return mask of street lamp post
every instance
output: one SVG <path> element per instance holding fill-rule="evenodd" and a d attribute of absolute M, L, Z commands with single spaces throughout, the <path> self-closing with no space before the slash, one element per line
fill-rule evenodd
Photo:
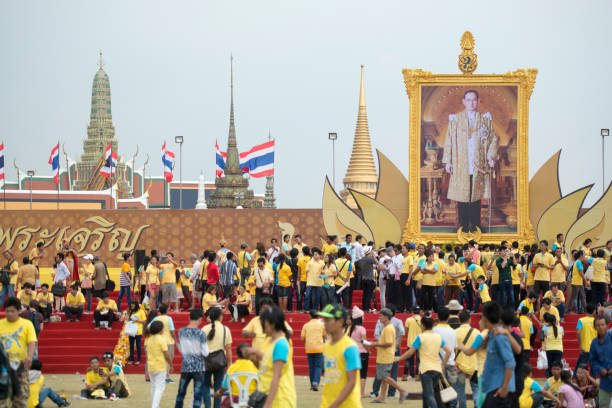
<path fill-rule="evenodd" d="M 33 201 L 32 194 L 33 196 L 32 182 L 32 178 L 35 174 L 35 171 L 33 170 L 29 170 L 27 171 L 27 175 L 29 178 L 30 196 L 30 210 L 32 210 L 32 205 Z"/>
<path fill-rule="evenodd" d="M 184 140 L 183 136 L 175 136 L 175 143 L 179 143 L 179 180 L 180 184 L 179 195 L 179 208 L 183 210 L 183 200 L 182 179 L 182 148 L 183 140 Z"/>
<path fill-rule="evenodd" d="M 606 182 L 605 177 L 605 155 L 604 144 L 605 138 L 609 136 L 609 129 L 601 129 L 602 143 L 602 195 L 605 191 L 605 186 Z"/>
<path fill-rule="evenodd" d="M 333 158 L 332 156 L 333 173 L 332 171 L 333 179 L 333 187 L 335 191 L 335 142 L 337 139 L 337 133 L 329 133 L 328 136 L 329 140 L 333 141 L 332 142 L 332 152 Z"/>

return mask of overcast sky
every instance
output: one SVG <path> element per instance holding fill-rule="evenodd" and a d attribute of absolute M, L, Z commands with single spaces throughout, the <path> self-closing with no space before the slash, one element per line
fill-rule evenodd
<path fill-rule="evenodd" d="M 557 149 L 562 149 L 560 177 L 564 195 L 589 183 L 597 183 L 586 202 L 591 205 L 601 193 L 601 128 L 612 128 L 612 66 L 610 17 L 612 9 L 611 1 L 467 1 L 262 1 L 16 1 L 0 0 L 0 139 L 5 140 L 5 164 L 8 180 L 16 180 L 13 157 L 23 170 L 35 168 L 38 174 L 51 174 L 47 162 L 51 147 L 59 137 L 74 160 L 80 156 L 89 118 L 92 79 L 97 69 L 98 51 L 102 49 L 111 86 L 113 120 L 121 156 L 130 158 L 139 144 L 138 168 L 148 152 L 151 158 L 147 173 L 162 175 L 160 151 L 163 140 L 173 141 L 174 135 L 184 135 L 183 180 L 196 180 L 202 169 L 207 180 L 214 179 L 214 140 L 226 146 L 229 117 L 229 58 L 234 55 L 236 122 L 239 151 L 267 140 L 269 130 L 276 139 L 276 204 L 282 208 L 320 208 L 324 177 L 332 174 L 332 154 L 327 132 L 337 132 L 336 177 L 338 187 L 348 165 L 358 108 L 360 64 L 365 64 L 367 110 L 373 147 L 382 150 L 408 176 L 409 101 L 403 83 L 401 68 L 421 68 L 438 73 L 457 73 L 460 35 L 468 28 L 474 34 L 479 62 L 477 73 L 502 73 L 519 68 L 534 67 L 540 69 L 530 104 L 529 141 L 530 177 Z M 264 193 L 264 179 L 252 183 L 256 193 Z M 607 180 L 612 177 L 612 160 L 607 160 Z"/>

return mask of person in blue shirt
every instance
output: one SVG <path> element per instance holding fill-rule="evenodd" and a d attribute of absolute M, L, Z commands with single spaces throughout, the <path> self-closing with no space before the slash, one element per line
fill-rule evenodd
<path fill-rule="evenodd" d="M 482 379 L 481 392 L 486 396 L 482 407 L 487 408 L 508 408 L 516 406 L 516 397 L 514 393 L 516 389 L 514 371 L 516 364 L 509 340 L 505 335 L 495 334 L 495 328 L 500 325 L 501 311 L 501 307 L 495 302 L 490 302 L 484 305 L 481 318 L 483 327 L 489 330 L 487 348 L 486 358 L 482 375 Z"/>
<path fill-rule="evenodd" d="M 599 393 L 598 395 L 600 407 L 609 407 L 612 400 L 612 330 L 608 330 L 608 325 L 604 316 L 599 316 L 595 318 L 594 325 L 598 336 L 592 341 L 590 349 L 590 361 L 592 372 L 596 375 L 600 375 Z"/>

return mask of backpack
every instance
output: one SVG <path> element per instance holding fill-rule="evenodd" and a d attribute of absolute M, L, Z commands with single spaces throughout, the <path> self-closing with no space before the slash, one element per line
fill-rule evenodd
<path fill-rule="evenodd" d="M 11 399 L 13 395 L 17 395 L 21 393 L 20 392 L 17 376 L 15 370 L 11 367 L 9 358 L 4 350 L 2 343 L 0 343 L 0 400 L 4 400 Z"/>
<path fill-rule="evenodd" d="M 30 310 L 29 311 L 29 318 L 28 318 L 32 323 L 34 327 L 36 335 L 38 337 L 40 330 L 40 320 L 39 320 L 37 312 Z"/>

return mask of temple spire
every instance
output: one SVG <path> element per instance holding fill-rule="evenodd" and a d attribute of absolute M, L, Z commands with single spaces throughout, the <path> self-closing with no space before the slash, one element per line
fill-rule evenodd
<path fill-rule="evenodd" d="M 234 111 L 234 91 L 233 68 L 233 57 L 231 54 L 230 59 L 230 119 L 228 136 L 227 155 L 225 173 L 226 175 L 230 174 L 241 175 L 241 172 L 237 144 Z"/>
<path fill-rule="evenodd" d="M 99 52 L 99 58 L 98 65 L 100 70 L 102 70 L 104 65 L 103 54 L 101 50 Z"/>
<path fill-rule="evenodd" d="M 378 178 L 373 156 L 368 125 L 365 96 L 364 66 L 361 64 L 361 76 L 359 100 L 358 115 L 352 151 L 346 175 L 343 182 L 345 188 L 340 193 L 344 201 L 352 208 L 358 208 L 352 196 L 348 190 L 350 188 L 374 198 L 376 193 Z"/>

